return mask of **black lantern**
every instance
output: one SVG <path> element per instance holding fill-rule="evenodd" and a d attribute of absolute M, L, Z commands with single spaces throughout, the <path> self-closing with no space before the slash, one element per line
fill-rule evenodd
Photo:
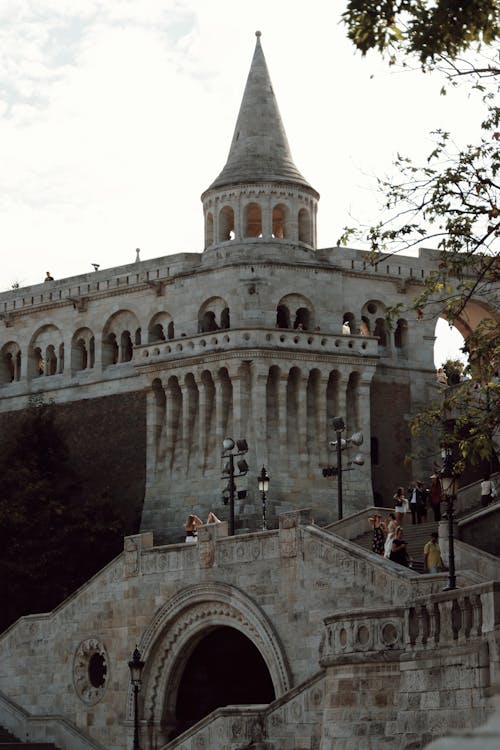
<path fill-rule="evenodd" d="M 452 449 L 448 446 L 444 445 L 441 452 L 443 462 L 440 474 L 441 484 L 447 507 L 448 533 L 448 583 L 444 590 L 446 591 L 456 589 L 455 559 L 454 552 L 454 507 L 457 491 L 457 476 L 454 470 L 454 466 Z"/>
<path fill-rule="evenodd" d="M 263 465 L 261 471 L 258 477 L 258 488 L 261 493 L 262 501 L 262 529 L 265 530 L 267 529 L 266 513 L 266 495 L 268 491 L 269 485 L 269 477 L 266 470 Z"/>
<path fill-rule="evenodd" d="M 141 659 L 141 655 L 136 645 L 132 658 L 128 663 L 134 694 L 134 733 L 133 750 L 140 750 L 139 737 L 138 696 L 142 683 L 141 679 L 142 671 L 146 663 Z"/>

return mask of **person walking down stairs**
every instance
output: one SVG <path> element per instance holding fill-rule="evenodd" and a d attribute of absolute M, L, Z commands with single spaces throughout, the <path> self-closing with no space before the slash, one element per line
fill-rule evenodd
<path fill-rule="evenodd" d="M 444 568 L 441 556 L 441 553 L 438 541 L 438 532 L 432 532 L 430 541 L 427 542 L 424 547 L 424 572 L 435 573 L 441 572 Z"/>

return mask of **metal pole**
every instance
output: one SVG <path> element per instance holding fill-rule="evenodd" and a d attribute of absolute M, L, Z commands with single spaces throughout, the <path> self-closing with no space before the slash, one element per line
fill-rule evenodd
<path fill-rule="evenodd" d="M 266 513 L 266 495 L 265 491 L 262 491 L 262 526 L 263 530 L 267 530 Z"/>
<path fill-rule="evenodd" d="M 134 684 L 134 733 L 133 750 L 140 750 L 139 739 L 139 733 L 138 710 L 138 700 L 139 686 Z"/>
<path fill-rule="evenodd" d="M 337 443 L 337 467 L 338 475 L 337 473 L 338 483 L 338 520 L 341 520 L 343 516 L 343 508 L 342 485 L 342 449 L 341 440 L 342 432 L 338 430 L 336 431 Z"/>
<path fill-rule="evenodd" d="M 230 476 L 229 480 L 230 502 L 230 511 L 229 524 L 228 535 L 234 535 L 235 521 L 235 493 L 234 470 L 234 458 L 233 454 L 229 454 Z"/>
<path fill-rule="evenodd" d="M 454 531 L 453 527 L 454 517 L 454 505 L 455 495 L 449 495 L 447 499 L 448 532 L 448 584 L 445 590 L 452 590 L 457 588 L 456 583 L 454 545 Z"/>

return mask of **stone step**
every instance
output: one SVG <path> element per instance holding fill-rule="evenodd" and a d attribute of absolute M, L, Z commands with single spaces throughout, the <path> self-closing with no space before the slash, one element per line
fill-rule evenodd
<path fill-rule="evenodd" d="M 413 561 L 412 568 L 419 573 L 423 573 L 424 567 L 424 554 L 423 549 L 426 542 L 430 540 L 431 533 L 438 530 L 438 524 L 433 521 L 430 521 L 419 524 L 412 525 L 411 522 L 403 525 L 404 537 L 407 543 L 408 552 Z M 367 550 L 371 550 L 373 533 L 369 527 L 366 532 L 352 540 Z"/>

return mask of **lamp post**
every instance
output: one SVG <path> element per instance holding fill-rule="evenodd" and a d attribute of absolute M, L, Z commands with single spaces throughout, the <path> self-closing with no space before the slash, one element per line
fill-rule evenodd
<path fill-rule="evenodd" d="M 248 465 L 245 459 L 240 458 L 236 463 L 239 473 L 235 475 L 235 459 L 244 455 L 248 450 L 248 445 L 246 440 L 242 439 L 235 441 L 228 437 L 223 440 L 223 448 L 222 459 L 228 459 L 222 471 L 223 479 L 228 479 L 228 483 L 224 489 L 223 494 L 223 500 L 226 505 L 229 501 L 230 509 L 228 535 L 234 535 L 235 525 L 235 509 L 234 505 L 235 497 L 235 479 L 246 475 L 248 471 Z"/>
<path fill-rule="evenodd" d="M 145 662 L 141 660 L 141 655 L 136 645 L 136 647 L 133 653 L 132 660 L 128 662 L 134 694 L 134 731 L 133 750 L 140 750 L 139 735 L 138 697 L 141 686 L 141 676 L 145 663 Z"/>
<path fill-rule="evenodd" d="M 269 486 L 269 477 L 266 470 L 263 465 L 260 474 L 258 477 L 258 488 L 261 493 L 262 501 L 262 529 L 265 530 L 267 529 L 266 515 L 266 494 L 268 490 Z"/>
<path fill-rule="evenodd" d="M 354 433 L 351 438 L 345 439 L 342 438 L 342 433 L 345 429 L 345 424 L 342 417 L 335 417 L 333 420 L 333 427 L 336 433 L 336 441 L 331 441 L 330 445 L 336 448 L 337 458 L 337 467 L 332 467 L 323 469 L 323 476 L 337 476 L 338 498 L 338 520 L 343 519 L 343 484 L 342 477 L 343 471 L 351 470 L 352 466 L 348 469 L 343 469 L 342 464 L 342 451 L 350 445 L 360 446 L 363 442 L 363 434 L 360 432 Z M 357 454 L 350 464 L 363 465 L 364 460 L 361 454 Z"/>
<path fill-rule="evenodd" d="M 448 531 L 448 583 L 444 590 L 445 591 L 457 589 L 456 583 L 454 545 L 454 531 L 453 527 L 454 519 L 454 503 L 456 498 L 457 486 L 457 477 L 454 471 L 452 449 L 448 446 L 443 446 L 441 453 L 443 461 L 442 467 L 440 473 L 442 488 L 446 499 L 447 509 Z"/>

